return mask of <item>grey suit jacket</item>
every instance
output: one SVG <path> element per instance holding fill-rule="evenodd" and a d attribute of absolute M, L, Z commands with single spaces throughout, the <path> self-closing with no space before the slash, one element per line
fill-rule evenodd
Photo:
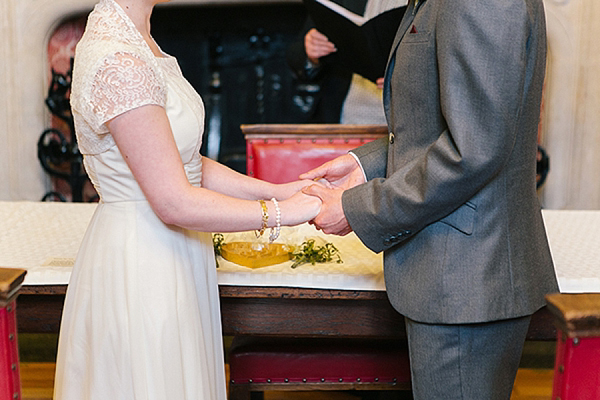
<path fill-rule="evenodd" d="M 545 17 L 542 0 L 419 0 L 411 0 L 396 37 L 385 76 L 384 101 L 390 138 L 370 143 L 355 150 L 367 175 L 368 183 L 343 192 L 342 203 L 349 224 L 365 245 L 376 252 L 384 251 L 385 280 L 389 299 L 399 312 L 417 321 L 433 323 L 474 323 L 528 315 L 544 305 L 544 294 L 558 290 L 536 191 L 535 178 L 536 143 L 546 59 Z"/>

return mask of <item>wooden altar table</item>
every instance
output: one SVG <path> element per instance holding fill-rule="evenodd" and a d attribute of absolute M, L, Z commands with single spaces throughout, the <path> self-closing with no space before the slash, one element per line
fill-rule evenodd
<path fill-rule="evenodd" d="M 337 237 L 324 236 L 327 241 L 333 241 L 340 247 L 344 264 L 332 265 L 303 266 L 293 269 L 286 263 L 253 271 L 220 259 L 219 276 L 224 335 L 253 335 L 311 337 L 370 337 L 391 338 L 404 336 L 403 319 L 392 308 L 386 297 L 382 274 L 381 255 L 367 254 L 352 234 L 339 242 Z M 58 332 L 63 302 L 71 266 L 84 231 L 95 208 L 94 204 L 15 202 L 0 202 L 0 266 L 28 269 L 28 273 L 21 291 L 18 321 L 20 332 Z M 570 293 L 600 292 L 600 211 L 573 211 L 543 210 L 544 217 L 561 292 Z M 556 332 L 550 315 L 545 308 L 534 315 L 528 336 L 529 340 L 555 340 Z M 282 237 L 294 238 L 293 233 Z M 353 240 L 358 244 L 350 246 Z"/>
<path fill-rule="evenodd" d="M 223 335 L 287 336 L 292 337 L 346 337 L 401 338 L 405 337 L 403 318 L 392 308 L 384 292 L 378 291 L 365 291 L 276 287 L 220 286 Z M 22 287 L 19 302 L 18 332 L 41 333 L 58 333 L 66 285 L 54 286 L 45 286 L 32 285 Z M 552 323 L 552 315 L 544 308 L 534 314 L 528 335 L 528 340 L 556 340 L 556 330 Z"/>

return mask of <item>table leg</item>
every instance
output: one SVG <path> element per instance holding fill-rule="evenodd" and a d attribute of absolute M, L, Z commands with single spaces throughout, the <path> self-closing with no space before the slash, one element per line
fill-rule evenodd
<path fill-rule="evenodd" d="M 569 400 L 588 400 L 600 399 L 600 337 L 568 337 L 559 330 L 558 333 L 552 399 Z"/>
<path fill-rule="evenodd" d="M 21 391 L 19 369 L 18 349 L 16 329 L 16 302 L 13 300 L 0 309 L 0 400 L 12 400 L 21 398 Z"/>

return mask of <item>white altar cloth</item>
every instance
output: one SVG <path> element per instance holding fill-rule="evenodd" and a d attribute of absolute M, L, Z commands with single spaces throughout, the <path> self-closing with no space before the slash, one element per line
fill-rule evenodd
<path fill-rule="evenodd" d="M 0 266 L 27 269 L 24 285 L 56 285 L 67 284 L 78 248 L 88 223 L 95 209 L 96 204 L 70 203 L 23 202 L 0 202 Z M 385 290 L 382 267 L 382 255 L 373 253 L 365 247 L 354 234 L 343 237 L 326 235 L 306 224 L 296 228 L 282 228 L 280 241 L 298 245 L 308 238 L 321 236 L 325 242 L 332 242 L 339 250 L 344 263 L 304 264 L 292 270 L 291 261 L 263 268 L 250 269 L 219 258 L 218 276 L 220 285 L 263 286 L 284 286 L 314 288 L 356 290 Z M 590 292 L 600 292 L 600 211 L 542 210 L 561 292 L 571 293 Z M 240 236 L 252 241 L 252 232 L 237 234 L 225 234 L 225 242 L 238 240 Z"/>

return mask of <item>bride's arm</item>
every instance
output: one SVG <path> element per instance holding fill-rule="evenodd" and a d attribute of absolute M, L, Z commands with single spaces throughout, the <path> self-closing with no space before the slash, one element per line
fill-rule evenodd
<path fill-rule="evenodd" d="M 154 105 L 146 105 L 121 114 L 109 121 L 107 125 L 119 149 L 150 204 L 157 215 L 166 223 L 203 231 L 218 231 L 223 232 L 252 230 L 261 228 L 262 213 L 260 204 L 256 201 L 236 198 L 207 188 L 198 188 L 190 185 L 185 174 L 179 153 L 174 140 L 166 113 L 162 107 Z M 282 225 L 294 225 L 305 222 L 315 217 L 320 208 L 320 199 L 298 193 L 289 199 L 280 202 L 282 221 Z M 241 182 L 247 193 L 259 193 L 260 188 L 269 186 L 256 180 L 256 191 L 253 187 L 252 180 L 242 179 L 236 174 L 225 173 L 209 161 L 207 169 L 203 170 L 203 174 L 210 174 L 216 170 L 221 172 L 219 182 L 207 177 L 210 187 L 217 185 L 223 188 L 229 187 L 225 193 L 235 190 L 235 185 Z M 275 224 L 275 208 L 272 202 L 266 201 L 269 214 L 269 227 Z"/>
<path fill-rule="evenodd" d="M 274 184 L 241 174 L 233 170 L 222 164 L 208 158 L 204 157 L 202 163 L 203 172 L 202 179 L 202 186 L 209 189 L 214 190 L 223 194 L 240 198 L 256 200 L 259 199 L 269 199 L 273 197 L 279 200 L 282 200 L 292 196 L 306 186 L 314 184 L 311 180 L 297 181 L 284 184 Z M 227 181 L 227 185 L 222 184 Z"/>

